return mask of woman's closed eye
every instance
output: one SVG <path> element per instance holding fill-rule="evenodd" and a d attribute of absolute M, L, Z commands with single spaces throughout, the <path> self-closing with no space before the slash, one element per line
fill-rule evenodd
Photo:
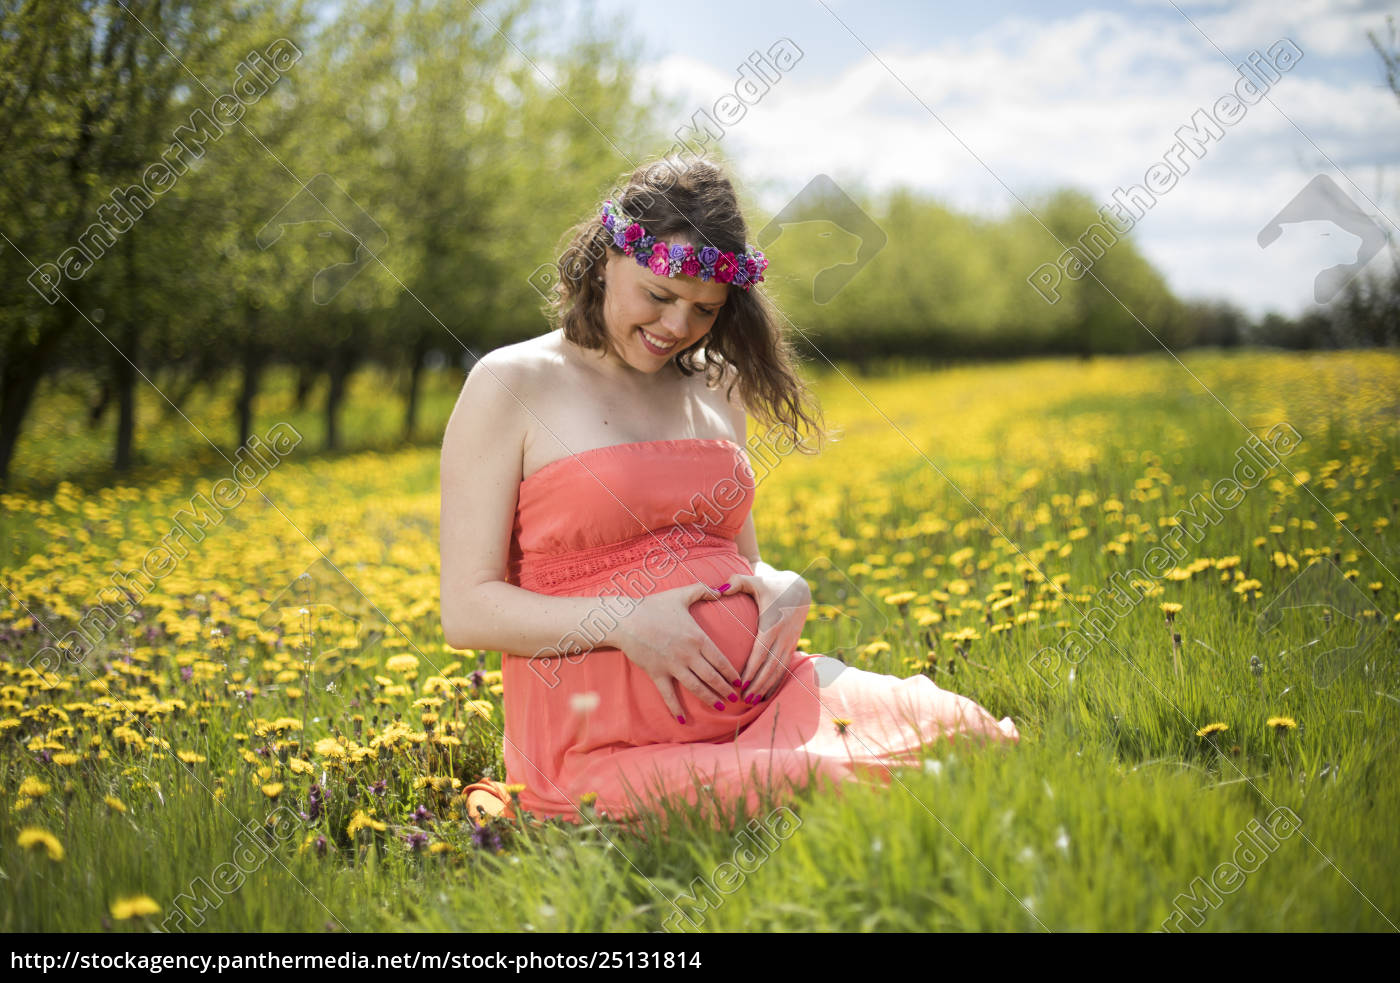
<path fill-rule="evenodd" d="M 655 301 L 659 303 L 669 303 L 673 298 L 669 298 L 661 297 L 647 290 L 649 296 Z M 714 309 L 709 309 L 702 307 L 695 308 L 705 317 L 712 317 L 718 312 Z"/>

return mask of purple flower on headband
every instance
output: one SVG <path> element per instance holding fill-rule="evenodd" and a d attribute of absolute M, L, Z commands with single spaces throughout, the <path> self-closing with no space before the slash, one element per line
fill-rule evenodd
<path fill-rule="evenodd" d="M 713 267 L 720 256 L 720 251 L 716 248 L 712 246 L 705 246 L 700 251 L 700 258 L 702 263 L 707 266 Z"/>
<path fill-rule="evenodd" d="M 735 270 L 732 281 L 734 285 L 742 287 L 748 284 L 750 278 L 746 269 L 740 267 Z"/>
<path fill-rule="evenodd" d="M 686 251 L 684 246 L 680 245 L 671 245 L 669 252 L 669 258 L 675 260 L 679 261 L 684 259 Z"/>
<path fill-rule="evenodd" d="M 614 216 L 605 212 L 603 218 L 603 225 L 610 231 L 614 230 L 615 220 Z"/>
<path fill-rule="evenodd" d="M 624 248 L 627 244 L 625 233 L 622 231 L 616 231 L 613 235 L 613 243 L 619 248 Z"/>

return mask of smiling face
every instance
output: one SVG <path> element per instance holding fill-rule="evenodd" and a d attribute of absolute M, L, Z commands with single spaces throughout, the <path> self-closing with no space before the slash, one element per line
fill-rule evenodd
<path fill-rule="evenodd" d="M 674 356 L 695 344 L 710 331 L 728 296 L 729 285 L 681 275 L 674 277 L 659 276 L 637 263 L 635 259 L 609 250 L 609 258 L 602 274 L 605 278 L 603 311 L 608 333 L 616 357 L 637 371 L 652 374 L 666 366 Z M 676 244 L 685 244 L 685 239 L 675 239 Z"/>

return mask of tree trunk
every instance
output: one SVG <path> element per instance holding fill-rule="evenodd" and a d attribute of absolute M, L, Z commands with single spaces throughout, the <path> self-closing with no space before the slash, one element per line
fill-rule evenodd
<path fill-rule="evenodd" d="M 259 385 L 263 362 L 263 352 L 258 345 L 250 341 L 243 346 L 242 369 L 242 384 L 237 401 L 238 435 L 238 446 L 246 445 L 252 432 L 253 422 L 253 404 Z"/>
<path fill-rule="evenodd" d="M 314 386 L 320 372 L 309 365 L 303 365 L 298 368 L 297 380 L 295 390 L 295 407 L 298 411 L 304 409 L 311 390 Z"/>
<path fill-rule="evenodd" d="M 96 398 L 89 408 L 88 425 L 89 429 L 94 428 L 99 425 L 111 401 L 111 390 L 110 381 L 106 379 L 99 380 L 100 390 Z"/>
<path fill-rule="evenodd" d="M 126 323 L 121 330 L 112 332 L 118 336 L 113 339 L 117 349 L 112 352 L 112 376 L 118 402 L 118 413 L 114 467 L 117 472 L 126 472 L 131 468 L 134 438 L 135 392 L 137 372 L 134 364 L 139 356 L 138 348 L 140 315 L 138 296 L 139 289 L 136 262 L 134 236 L 129 234 L 125 237 L 124 252 L 126 263 L 125 290 L 126 296 L 119 308 L 124 311 Z"/>
<path fill-rule="evenodd" d="M 406 444 L 413 442 L 416 423 L 416 417 L 420 395 L 422 371 L 429 348 L 430 337 L 427 332 L 420 332 L 412 349 L 407 388 L 403 439 Z"/>
<path fill-rule="evenodd" d="M 354 357 L 348 349 L 338 348 L 332 352 L 327 368 L 329 383 L 325 406 L 326 437 L 325 450 L 336 451 L 341 449 L 342 441 L 338 423 L 340 405 L 345 394 L 347 381 L 354 366 Z"/>
<path fill-rule="evenodd" d="M 76 305 L 63 303 L 58 315 L 59 327 L 42 333 L 36 344 L 19 342 L 0 359 L 0 487 L 7 484 L 14 453 L 39 383 L 62 339 L 71 329 L 78 316 Z"/>

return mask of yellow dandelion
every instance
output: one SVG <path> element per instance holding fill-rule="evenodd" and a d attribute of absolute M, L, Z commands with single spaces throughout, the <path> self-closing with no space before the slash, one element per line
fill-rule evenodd
<path fill-rule="evenodd" d="M 347 749 L 340 739 L 335 737 L 326 737 L 317 741 L 314 746 L 314 750 L 317 755 L 334 759 L 340 759 L 346 757 Z"/>
<path fill-rule="evenodd" d="M 1269 718 L 1266 722 L 1266 726 L 1275 728 L 1276 732 L 1281 733 L 1298 728 L 1295 718 L 1284 716 L 1275 716 Z"/>
<path fill-rule="evenodd" d="M 181 761 L 187 764 L 201 763 L 207 760 L 205 756 L 191 751 L 178 751 L 177 755 Z"/>
<path fill-rule="evenodd" d="M 403 674 L 414 672 L 418 669 L 419 661 L 415 655 L 404 653 L 389 658 L 385 663 L 385 667 L 388 671 Z"/>
<path fill-rule="evenodd" d="M 362 810 L 357 810 L 352 817 L 347 827 L 347 835 L 352 838 L 362 829 L 370 829 L 381 832 L 387 829 L 386 823 L 375 820 Z"/>
<path fill-rule="evenodd" d="M 588 792 L 580 796 L 580 804 L 586 808 L 591 808 L 595 803 L 598 797 L 598 793 L 594 792 Z"/>
<path fill-rule="evenodd" d="M 161 911 L 159 904 L 146 895 L 137 895 L 115 899 L 109 909 L 114 919 L 121 920 L 150 916 L 157 914 Z"/>
<path fill-rule="evenodd" d="M 119 799 L 110 795 L 104 797 L 104 802 L 112 811 L 120 813 L 127 813 L 127 806 Z"/>
<path fill-rule="evenodd" d="M 506 785 L 506 792 L 514 799 L 518 799 L 519 795 L 525 790 L 526 786 L 521 783 L 510 783 Z"/>
<path fill-rule="evenodd" d="M 494 705 L 490 701 L 482 700 L 472 700 L 466 702 L 464 708 L 470 713 L 489 721 L 493 718 L 495 709 Z"/>
<path fill-rule="evenodd" d="M 852 722 L 849 718 L 833 718 L 832 722 L 835 726 L 839 735 L 845 736 Z"/>
<path fill-rule="evenodd" d="M 45 850 L 51 861 L 61 861 L 64 857 L 64 850 L 58 839 L 52 834 L 38 827 L 26 827 L 20 831 L 17 840 L 19 846 L 24 849 L 39 850 Z"/>
<path fill-rule="evenodd" d="M 78 755 L 71 752 L 59 752 L 52 755 L 52 761 L 55 765 L 64 766 L 70 766 L 77 763 L 80 759 Z"/>
<path fill-rule="evenodd" d="M 1196 732 L 1198 737 L 1208 737 L 1214 734 L 1222 732 L 1229 729 L 1227 724 L 1222 722 L 1216 722 L 1205 725 Z"/>
<path fill-rule="evenodd" d="M 885 597 L 884 602 L 889 605 L 896 606 L 903 606 L 907 605 L 915 599 L 919 594 L 915 591 L 908 590 L 889 594 Z"/>
<path fill-rule="evenodd" d="M 265 796 L 271 799 L 277 799 L 285 788 L 283 783 L 278 782 L 261 785 L 261 790 Z"/>
<path fill-rule="evenodd" d="M 35 798 L 41 797 L 50 791 L 50 785 L 35 777 L 29 776 L 22 781 L 17 792 L 19 796 Z"/>

